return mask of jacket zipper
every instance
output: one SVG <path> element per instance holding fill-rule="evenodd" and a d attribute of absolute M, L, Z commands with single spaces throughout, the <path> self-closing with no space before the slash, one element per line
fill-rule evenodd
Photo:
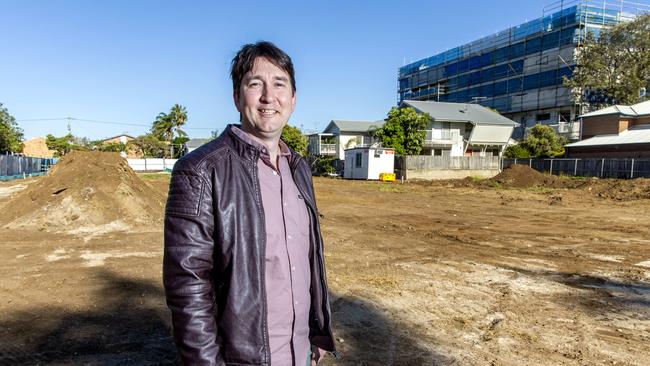
<path fill-rule="evenodd" d="M 266 289 L 265 278 L 265 268 L 266 238 L 265 217 L 263 208 L 263 204 L 261 200 L 261 190 L 259 184 L 259 180 L 257 164 L 259 157 L 259 152 L 254 151 L 254 162 L 252 165 L 253 181 L 255 188 L 255 196 L 258 206 L 258 212 L 262 220 L 262 235 L 261 268 L 261 281 L 260 281 L 262 289 L 263 305 L 263 331 L 265 351 L 265 358 L 268 360 L 267 365 L 271 365 L 271 359 L 269 342 L 268 321 L 268 309 Z"/>

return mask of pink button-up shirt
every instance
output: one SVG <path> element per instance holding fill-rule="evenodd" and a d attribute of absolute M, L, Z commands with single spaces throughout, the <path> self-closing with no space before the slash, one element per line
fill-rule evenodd
<path fill-rule="evenodd" d="M 309 257 L 310 240 L 309 235 L 310 221 L 306 205 L 293 180 L 289 164 L 289 149 L 283 141 L 279 142 L 277 169 L 272 166 L 267 149 L 260 140 L 238 128 L 233 128 L 233 132 L 244 141 L 260 151 L 260 158 L 257 165 L 265 221 L 266 237 L 265 270 L 265 281 L 267 300 L 267 316 L 272 366 L 305 365 L 310 347 L 309 338 L 310 283 L 311 271 Z"/>

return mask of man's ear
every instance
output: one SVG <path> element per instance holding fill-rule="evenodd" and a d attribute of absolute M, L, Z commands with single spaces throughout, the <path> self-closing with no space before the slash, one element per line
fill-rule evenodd
<path fill-rule="evenodd" d="M 241 113 L 239 106 L 239 94 L 237 90 L 233 90 L 233 100 L 237 110 Z"/>

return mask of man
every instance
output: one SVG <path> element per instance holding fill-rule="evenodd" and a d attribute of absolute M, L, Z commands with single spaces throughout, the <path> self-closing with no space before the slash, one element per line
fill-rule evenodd
<path fill-rule="evenodd" d="M 325 350 L 336 354 L 332 333 L 321 236 L 309 165 L 279 138 L 295 107 L 296 93 L 293 63 L 287 54 L 269 42 L 244 45 L 233 59 L 231 69 L 234 103 L 240 113 L 241 125 L 229 125 L 219 138 L 186 155 L 176 163 L 172 176 L 166 210 L 163 276 L 168 306 L 171 310 L 174 339 L 183 363 L 189 365 L 257 365 L 290 366 L 316 365 Z"/>

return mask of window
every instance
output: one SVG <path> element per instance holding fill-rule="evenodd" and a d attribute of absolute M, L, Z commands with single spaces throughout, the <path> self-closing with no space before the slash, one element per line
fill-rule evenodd
<path fill-rule="evenodd" d="M 571 118 L 571 114 L 570 111 L 560 111 L 559 116 L 559 121 L 562 122 L 570 122 Z"/>
<path fill-rule="evenodd" d="M 481 66 L 488 66 L 493 64 L 493 52 L 488 52 L 481 55 Z"/>
<path fill-rule="evenodd" d="M 517 78 L 513 78 L 508 80 L 508 91 L 509 93 L 516 92 L 521 92 L 522 90 L 522 79 L 518 77 Z"/>
<path fill-rule="evenodd" d="M 528 75 L 524 77 L 524 90 L 526 90 L 535 89 L 539 87 L 539 74 L 531 74 L 533 75 Z"/>
<path fill-rule="evenodd" d="M 476 69 L 481 67 L 481 56 L 474 56 L 469 59 L 469 69 L 472 70 Z"/>
<path fill-rule="evenodd" d="M 557 79 L 557 71 L 555 70 L 551 70 L 544 72 L 540 73 L 540 87 L 542 87 L 556 85 Z"/>
<path fill-rule="evenodd" d="M 355 154 L 355 167 L 360 168 L 358 167 L 362 167 L 362 160 L 363 154 L 359 152 Z"/>
<path fill-rule="evenodd" d="M 550 113 L 544 113 L 542 114 L 537 114 L 536 117 L 536 121 L 540 122 L 541 121 L 546 121 L 550 120 Z"/>
<path fill-rule="evenodd" d="M 458 62 L 458 72 L 461 73 L 465 72 L 469 70 L 469 59 L 465 59 Z"/>
<path fill-rule="evenodd" d="M 535 37 L 537 38 L 530 39 L 526 41 L 526 54 L 528 55 L 533 53 L 538 52 L 541 50 L 541 37 Z"/>
<path fill-rule="evenodd" d="M 560 35 L 560 31 L 554 31 L 556 32 L 549 33 L 543 36 L 542 43 L 542 49 L 545 50 L 551 49 L 555 47 L 558 47 L 559 43 Z"/>
<path fill-rule="evenodd" d="M 509 51 L 510 57 L 511 59 L 520 57 L 525 55 L 525 44 L 524 42 L 520 42 L 512 45 L 508 47 L 510 52 Z"/>

